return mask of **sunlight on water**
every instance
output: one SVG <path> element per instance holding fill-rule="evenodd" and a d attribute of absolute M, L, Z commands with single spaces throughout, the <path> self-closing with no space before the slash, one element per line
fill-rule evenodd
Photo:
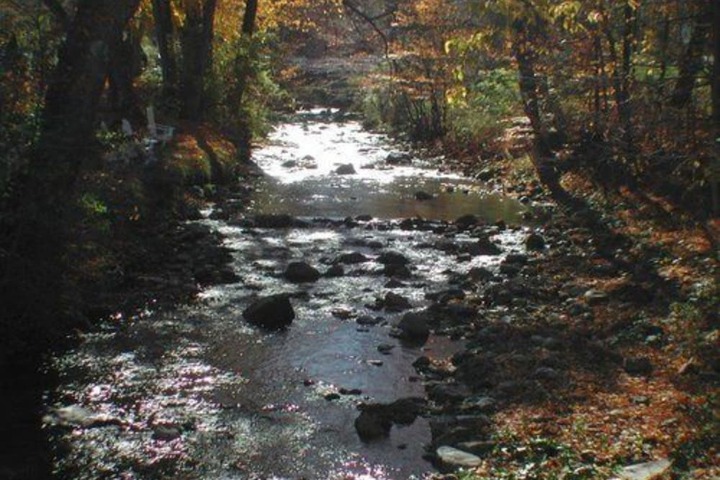
<path fill-rule="evenodd" d="M 476 231 L 457 232 L 444 221 L 471 212 L 489 221 L 518 219 L 523 210 L 521 205 L 484 191 L 470 180 L 437 172 L 420 159 L 407 157 L 408 165 L 388 165 L 387 156 L 404 151 L 383 135 L 366 132 L 355 122 L 333 123 L 311 116 L 325 114 L 318 111 L 279 126 L 266 146 L 256 152 L 256 160 L 268 174 L 255 193 L 250 213 L 285 213 L 304 217 L 306 228 L 264 229 L 207 219 L 201 222 L 221 232 L 239 282 L 205 289 L 197 304 L 165 312 L 148 310 L 131 319 L 118 315 L 101 331 L 86 335 L 78 349 L 53 360 L 51 368 L 59 377 L 59 387 L 49 396 L 46 426 L 57 449 L 66 452 L 56 463 L 56 471 L 66 478 L 89 480 L 104 478 L 162 478 L 252 480 L 283 479 L 389 480 L 425 478 L 434 468 L 422 458 L 431 436 L 428 419 L 420 417 L 408 426 L 394 426 L 387 439 L 363 444 L 354 428 L 360 402 L 391 402 L 400 398 L 424 396 L 424 387 L 412 365 L 420 355 L 444 362 L 463 347 L 463 343 L 434 333 L 423 346 L 406 345 L 389 334 L 404 313 L 383 307 L 383 299 L 390 291 L 407 299 L 411 310 L 420 311 L 432 305 L 427 295 L 448 290 L 477 266 L 497 272 L 507 251 L 522 251 L 523 228 L 478 227 Z M 243 311 L 257 298 L 273 294 L 288 295 L 296 316 L 289 329 L 269 333 L 251 326 L 243 319 Z M 305 261 L 323 275 L 314 283 L 293 283 L 285 280 L 284 269 L 292 261 Z M 380 257 L 390 250 L 408 260 L 407 275 L 392 285 Z M 501 247 L 499 255 L 464 254 L 460 246 L 476 244 L 482 236 Z M 403 228 L 399 219 L 419 216 L 434 220 L 425 229 Z M 362 213 L 371 216 L 354 224 L 327 220 Z M 356 173 L 344 176 L 333 173 L 341 164 L 352 164 Z M 420 188 L 435 196 L 432 200 L 418 201 L 414 195 Z M 337 277 L 324 275 L 336 265 L 342 265 L 343 274 Z M 342 263 L 341 255 L 354 254 L 357 262 Z M 391 353 L 382 354 L 378 347 L 390 344 Z M 361 316 L 378 322 L 360 325 Z"/>
<path fill-rule="evenodd" d="M 267 213 L 286 213 L 299 216 L 316 215 L 331 217 L 344 217 L 370 213 L 380 219 L 419 217 L 433 219 L 451 220 L 468 213 L 479 215 L 489 221 L 504 220 L 510 222 L 518 222 L 525 208 L 518 202 L 481 188 L 471 180 L 455 174 L 444 173 L 431 165 L 435 162 L 412 155 L 401 145 L 393 144 L 388 137 L 382 134 L 364 131 L 358 122 L 352 121 L 331 123 L 307 112 L 295 120 L 279 125 L 271 135 L 267 144 L 253 153 L 253 159 L 267 175 L 266 181 L 260 183 L 252 200 L 251 211 Z M 419 201 L 415 198 L 419 190 L 433 196 L 431 200 Z M 339 174 L 341 168 L 351 168 L 347 174 Z"/>

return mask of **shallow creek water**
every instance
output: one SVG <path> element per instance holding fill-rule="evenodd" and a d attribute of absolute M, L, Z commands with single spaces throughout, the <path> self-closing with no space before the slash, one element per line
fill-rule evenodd
<path fill-rule="evenodd" d="M 382 135 L 366 132 L 354 121 L 332 121 L 326 111 L 305 112 L 277 127 L 267 145 L 255 152 L 255 160 L 267 175 L 259 181 L 246 214 L 286 213 L 307 219 L 310 228 L 269 229 L 249 228 L 207 218 L 200 222 L 220 231 L 234 256 L 233 267 L 241 281 L 206 289 L 197 304 L 162 313 L 149 311 L 132 318 L 116 317 L 100 331 L 86 335 L 78 349 L 53 360 L 49 367 L 60 377 L 60 386 L 47 397 L 53 399 L 46 419 L 57 455 L 55 469 L 67 478 L 310 479 L 420 479 L 434 468 L 421 458 L 431 438 L 427 420 L 419 417 L 411 426 L 394 426 L 388 439 L 367 444 L 360 441 L 353 427 L 359 402 L 387 402 L 410 396 L 423 396 L 424 389 L 411 364 L 420 355 L 443 359 L 462 348 L 462 342 L 433 335 L 423 347 L 405 347 L 389 335 L 390 327 L 402 314 L 373 309 L 376 300 L 390 291 L 375 259 L 384 250 L 398 251 L 410 260 L 412 277 L 392 291 L 406 297 L 417 310 L 429 304 L 424 294 L 449 288 L 450 277 L 464 274 L 474 267 L 496 268 L 503 256 L 463 256 L 430 246 L 446 238 L 430 231 L 400 229 L 399 219 L 418 216 L 442 222 L 470 212 L 491 221 L 518 222 L 523 206 L 484 191 L 470 180 L 438 172 L 431 163 L 414 157 L 409 165 L 389 166 L 384 159 L 401 148 Z M 264 332 L 246 324 L 241 314 L 254 298 L 275 293 L 289 293 L 297 316 L 291 327 L 283 332 Z M 324 272 L 339 254 L 362 252 L 370 261 L 347 266 L 344 276 L 303 284 L 290 284 L 281 277 L 287 263 L 302 260 Z M 491 238 L 507 252 L 520 250 L 520 229 L 492 230 Z M 335 220 L 363 214 L 374 218 L 351 227 Z M 355 320 L 361 314 L 384 318 L 377 326 L 360 326 Z M 342 164 L 353 164 L 356 174 L 340 176 L 334 172 Z M 418 201 L 414 195 L 420 190 L 436 195 L 432 200 Z M 394 346 L 388 355 L 377 351 L 380 343 Z M 453 242 L 472 241 L 461 234 Z"/>

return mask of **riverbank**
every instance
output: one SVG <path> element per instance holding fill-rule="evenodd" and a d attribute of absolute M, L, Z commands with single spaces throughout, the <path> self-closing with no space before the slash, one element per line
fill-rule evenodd
<path fill-rule="evenodd" d="M 200 210 L 209 202 L 228 197 L 231 188 L 237 202 L 244 200 L 237 183 L 256 175 L 257 170 L 230 140 L 208 126 L 188 125 L 179 126 L 177 134 L 169 143 L 147 148 L 141 138 L 124 140 L 111 146 L 103 157 L 104 169 L 83 177 L 77 188 L 85 193 L 81 200 L 82 216 L 74 228 L 78 236 L 68 252 L 71 268 L 66 274 L 71 286 L 68 313 L 21 322 L 6 317 L 3 322 L 4 334 L 0 342 L 0 389 L 5 392 L 0 403 L 0 420 L 5 436 L 12 441 L 0 456 L 0 478 L 46 479 L 51 477 L 51 453 L 41 419 L 46 400 L 45 395 L 56 383 L 53 372 L 45 365 L 49 352 L 56 354 L 77 345 L 78 337 L 112 319 L 121 322 L 142 316 L 144 311 L 170 309 L 194 300 L 200 290 L 210 285 L 235 280 L 228 266 L 229 256 L 218 233 L 184 222 L 200 216 Z"/>
<path fill-rule="evenodd" d="M 720 382 L 719 317 L 718 219 L 699 218 L 662 197 L 625 188 L 603 188 L 578 170 L 566 169 L 560 183 L 575 200 L 572 208 L 557 204 L 536 176 L 526 135 L 517 127 L 506 134 L 505 154 L 465 157 L 448 161 L 448 167 L 481 179 L 538 210 L 543 242 L 509 278 L 495 285 L 484 280 L 477 285 L 483 310 L 479 327 L 469 335 L 470 348 L 442 373 L 442 382 L 467 390 L 453 399 L 438 398 L 442 414 L 460 415 L 475 411 L 489 417 L 482 434 L 462 434 L 450 442 L 478 456 L 474 470 L 479 478 L 560 478 L 609 478 L 630 465 L 646 464 L 646 475 L 628 478 L 716 478 L 720 472 L 718 398 Z"/>

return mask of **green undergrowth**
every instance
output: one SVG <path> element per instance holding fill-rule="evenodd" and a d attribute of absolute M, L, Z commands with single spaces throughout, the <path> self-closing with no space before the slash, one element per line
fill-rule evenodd
<path fill-rule="evenodd" d="M 216 185 L 228 185 L 236 180 L 240 170 L 246 163 L 233 143 L 211 127 L 183 126 L 180 133 L 168 143 L 149 150 L 142 141 L 111 135 L 100 139 L 104 152 L 92 167 L 84 170 L 75 181 L 71 196 L 65 199 L 62 233 L 62 257 L 54 270 L 31 258 L 13 255 L 12 244 L 4 245 L 2 253 L 16 266 L 3 269 L 2 290 L 12 293 L 5 307 L 5 317 L 0 327 L 0 366 L 16 357 L 56 347 L 59 341 L 78 328 L 83 330 L 118 309 L 139 308 L 155 294 L 138 287 L 138 276 L 166 276 L 167 270 L 163 262 L 172 261 L 170 244 L 180 221 L 195 217 L 206 194 L 216 192 Z M 22 225 L 22 211 L 13 212 L 17 225 Z M 172 292 L 162 292 L 172 297 Z"/>

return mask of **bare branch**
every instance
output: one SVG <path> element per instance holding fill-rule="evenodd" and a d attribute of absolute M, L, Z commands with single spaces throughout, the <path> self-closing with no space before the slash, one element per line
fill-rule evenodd
<path fill-rule="evenodd" d="M 355 5 L 349 0 L 343 0 L 343 5 L 349 10 L 361 18 L 370 25 L 373 30 L 380 36 L 383 42 L 386 58 L 389 54 L 389 42 L 387 36 L 377 25 L 375 21 L 378 17 L 373 18 L 369 16 L 362 11 Z"/>

